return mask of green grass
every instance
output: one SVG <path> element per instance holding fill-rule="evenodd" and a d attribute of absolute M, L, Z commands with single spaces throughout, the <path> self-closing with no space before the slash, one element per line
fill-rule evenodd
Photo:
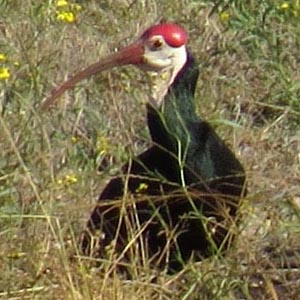
<path fill-rule="evenodd" d="M 78 21 L 69 24 L 56 19 L 56 1 L 12 1 L 0 0 L 0 54 L 5 54 L 6 59 L 0 59 L 0 68 L 8 68 L 12 76 L 7 80 L 0 79 L 0 143 L 1 147 L 0 170 L 0 299 L 241 299 L 297 299 L 300 292 L 299 286 L 300 206 L 300 141 L 299 137 L 300 115 L 299 53 L 300 35 L 300 1 L 241 1 L 166 1 L 77 1 L 82 7 L 81 12 L 70 6 Z M 133 272 L 133 280 L 128 282 L 116 274 L 108 277 L 103 268 L 96 269 L 78 255 L 77 241 L 98 195 L 107 181 L 133 153 L 139 153 L 148 145 L 149 137 L 145 124 L 145 104 L 147 96 L 143 75 L 132 67 L 111 70 L 85 81 L 61 98 L 56 108 L 42 113 L 38 108 L 39 103 L 52 89 L 69 75 L 137 37 L 142 30 L 161 19 L 176 21 L 184 26 L 190 34 L 190 48 L 198 61 L 201 72 L 197 92 L 197 107 L 199 115 L 215 124 L 218 132 L 232 148 L 247 169 L 249 184 L 249 193 L 242 210 L 243 216 L 236 245 L 225 257 L 213 257 L 200 263 L 187 265 L 183 272 L 172 276 L 162 274 L 154 282 L 151 270 Z M 96 172 L 99 164 L 103 167 L 101 172 Z"/>

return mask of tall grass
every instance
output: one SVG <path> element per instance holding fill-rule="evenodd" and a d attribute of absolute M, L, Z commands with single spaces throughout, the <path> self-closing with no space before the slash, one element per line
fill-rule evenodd
<path fill-rule="evenodd" d="M 300 8 L 299 1 L 207 1 L 68 1 L 68 5 L 58 5 L 59 1 L 0 0 L 0 143 L 1 147 L 0 170 L 0 299 L 244 299 L 296 299 L 299 294 L 299 220 L 300 200 L 299 77 Z M 99 193 L 107 181 L 128 158 L 146 148 L 149 143 L 149 137 L 145 122 L 145 106 L 147 91 L 142 74 L 130 67 L 103 73 L 81 84 L 63 96 L 55 109 L 42 113 L 37 107 L 53 87 L 69 75 L 132 40 L 149 25 L 162 19 L 171 20 L 182 24 L 190 34 L 190 47 L 198 62 L 201 72 L 197 92 L 197 108 L 199 115 L 215 124 L 218 132 L 228 143 L 246 167 L 249 180 L 249 194 L 243 205 L 243 220 L 240 225 L 237 243 L 225 257 L 216 256 L 196 264 L 188 264 L 182 272 L 176 275 L 156 274 L 151 270 L 135 272 L 132 281 L 127 281 L 118 274 L 108 275 L 79 255 L 77 240 Z"/>

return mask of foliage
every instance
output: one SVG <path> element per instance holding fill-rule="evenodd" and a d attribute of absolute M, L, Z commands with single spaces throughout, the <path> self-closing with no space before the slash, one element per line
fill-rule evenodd
<path fill-rule="evenodd" d="M 0 299 L 11 299 L 240 299 L 281 299 L 295 299 L 299 293 L 298 281 L 299 275 L 299 230 L 300 192 L 299 185 L 300 141 L 299 137 L 300 91 L 299 79 L 300 9 L 299 1 L 255 0 L 149 1 L 120 0 L 116 1 L 66 1 L 0 0 L 0 142 L 2 154 L 0 158 L 0 254 Z M 101 269 L 91 267 L 90 262 L 80 257 L 77 247 L 77 240 L 98 195 L 108 178 L 117 173 L 121 165 L 135 153 L 139 153 L 150 143 L 146 127 L 144 104 L 147 100 L 147 91 L 142 73 L 130 67 L 103 73 L 82 83 L 62 97 L 57 108 L 43 113 L 38 106 L 52 88 L 69 75 L 133 39 L 150 24 L 164 19 L 178 22 L 186 28 L 190 35 L 190 48 L 199 62 L 201 73 L 197 91 L 197 108 L 200 115 L 215 124 L 219 133 L 227 141 L 246 167 L 249 180 L 249 194 L 243 206 L 243 215 L 236 247 L 224 257 L 213 257 L 201 263 L 188 265 L 181 274 L 155 276 L 148 268 L 133 271 L 133 280 L 129 282 L 112 272 L 110 277 Z"/>

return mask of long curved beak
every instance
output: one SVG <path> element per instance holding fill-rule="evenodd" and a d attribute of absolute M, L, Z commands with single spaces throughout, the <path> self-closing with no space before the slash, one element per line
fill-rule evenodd
<path fill-rule="evenodd" d="M 135 42 L 117 52 L 112 54 L 89 66 L 81 71 L 77 73 L 72 76 L 58 87 L 52 90 L 51 95 L 42 101 L 41 108 L 46 109 L 54 105 L 59 97 L 67 90 L 72 88 L 79 82 L 89 77 L 102 71 L 110 69 L 116 66 L 128 65 L 131 64 L 135 65 L 139 65 L 143 63 L 144 48 L 141 41 L 139 40 Z"/>

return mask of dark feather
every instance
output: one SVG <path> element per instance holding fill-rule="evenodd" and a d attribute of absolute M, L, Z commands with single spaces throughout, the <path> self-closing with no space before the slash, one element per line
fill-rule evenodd
<path fill-rule="evenodd" d="M 245 175 L 243 167 L 232 152 L 218 136 L 208 123 L 199 119 L 195 112 L 194 96 L 198 72 L 193 59 L 189 53 L 187 62 L 176 78 L 164 100 L 163 105 L 159 110 L 148 105 L 148 124 L 153 143 L 152 147 L 124 166 L 122 170 L 124 175 L 112 179 L 103 191 L 96 206 L 91 215 L 81 241 L 81 246 L 85 254 L 105 258 L 111 250 L 109 246 L 114 241 L 114 252 L 123 255 L 122 261 L 130 261 L 133 252 L 135 258 L 144 256 L 148 258 L 152 265 L 172 271 L 179 270 L 192 257 L 200 259 L 218 251 L 227 249 L 231 242 L 230 227 L 234 224 L 240 201 L 245 193 Z M 95 244 L 92 243 L 92 236 L 101 232 Z"/>

